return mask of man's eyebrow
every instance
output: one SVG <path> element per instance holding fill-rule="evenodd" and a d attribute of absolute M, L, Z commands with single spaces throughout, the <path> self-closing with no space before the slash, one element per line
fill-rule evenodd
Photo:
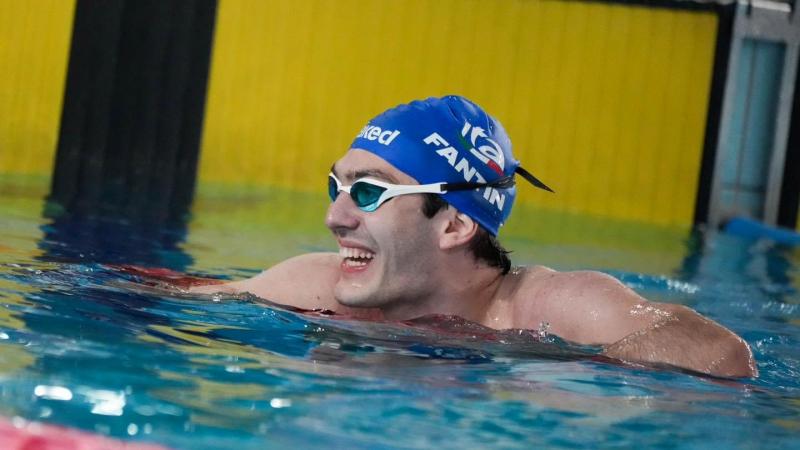
<path fill-rule="evenodd" d="M 374 178 L 395 184 L 399 184 L 396 178 L 384 171 L 379 169 L 368 169 L 352 170 L 342 175 L 339 174 L 336 169 L 336 164 L 334 163 L 331 167 L 330 172 L 344 180 L 355 180 L 366 177 Z"/>
<path fill-rule="evenodd" d="M 386 181 L 396 184 L 398 183 L 397 179 L 389 174 L 379 169 L 363 169 L 352 172 L 352 179 L 356 180 L 361 178 L 368 177 L 375 178 Z"/>

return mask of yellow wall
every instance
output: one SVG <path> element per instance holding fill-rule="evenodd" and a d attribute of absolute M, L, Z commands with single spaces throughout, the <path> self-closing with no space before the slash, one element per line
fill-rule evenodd
<path fill-rule="evenodd" d="M 522 185 L 518 201 L 548 209 L 670 225 L 691 224 L 705 125 L 718 18 L 713 13 L 590 2 L 543 0 L 482 1 L 478 0 L 220 0 L 201 160 L 200 181 L 272 185 L 322 191 L 327 170 L 369 118 L 391 106 L 417 98 L 455 93 L 474 99 L 504 123 L 514 143 L 517 158 L 558 193 L 554 196 Z"/>
<path fill-rule="evenodd" d="M 36 174 L 50 176 L 55 154 L 74 12 L 75 2 L 67 0 L 38 0 L 34 1 L 0 0 L 0 173 Z"/>

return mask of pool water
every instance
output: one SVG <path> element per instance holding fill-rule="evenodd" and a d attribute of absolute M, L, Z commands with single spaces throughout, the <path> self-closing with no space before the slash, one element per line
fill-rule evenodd
<path fill-rule="evenodd" d="M 74 427 L 125 440 L 157 443 L 178 449 L 349 448 L 582 448 L 615 447 L 678 448 L 800 448 L 800 294 L 799 251 L 721 234 L 644 227 L 568 216 L 538 216 L 531 210 L 507 230 L 515 264 L 541 263 L 561 269 L 593 268 L 612 273 L 649 299 L 684 304 L 736 331 L 752 346 L 761 375 L 758 379 L 720 380 L 679 371 L 623 366 L 597 358 L 598 348 L 573 346 L 541 330 L 491 331 L 453 318 L 431 317 L 403 323 L 358 322 L 323 314 L 304 314 L 248 297 L 194 296 L 152 290 L 138 277 L 115 268 L 115 264 L 139 264 L 222 278 L 248 277 L 292 254 L 335 248 L 321 224 L 325 200 L 319 195 L 270 191 L 202 191 L 187 223 L 155 226 L 111 217 L 70 217 L 56 214 L 44 201 L 44 183 L 5 180 L 0 193 L 0 416 Z M 552 231 L 576 222 L 574 233 Z"/>

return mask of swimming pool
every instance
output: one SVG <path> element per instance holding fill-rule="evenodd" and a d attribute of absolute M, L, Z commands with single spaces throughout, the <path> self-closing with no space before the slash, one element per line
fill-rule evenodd
<path fill-rule="evenodd" d="M 799 448 L 800 416 L 800 296 L 799 251 L 713 233 L 702 235 L 673 230 L 653 229 L 568 217 L 546 219 L 578 224 L 576 233 L 556 239 L 534 225 L 535 211 L 510 226 L 507 242 L 517 263 L 544 263 L 561 269 L 594 268 L 611 272 L 650 299 L 686 304 L 739 333 L 753 348 L 762 375 L 756 380 L 724 381 L 673 371 L 619 366 L 596 359 L 597 349 L 567 345 L 543 330 L 492 332 L 455 320 L 431 318 L 402 324 L 352 322 L 321 314 L 307 315 L 260 303 L 251 298 L 201 297 L 150 292 L 135 277 L 113 268 L 112 263 L 142 264 L 229 278 L 248 276 L 277 261 L 300 252 L 334 248 L 321 223 L 324 195 L 276 192 L 201 192 L 191 221 L 172 227 L 154 227 L 106 218 L 64 218 L 45 211 L 43 183 L 4 180 L 0 202 L 0 415 L 84 429 L 126 440 L 150 442 L 181 449 L 260 448 L 585 448 L 608 447 L 694 448 Z"/>

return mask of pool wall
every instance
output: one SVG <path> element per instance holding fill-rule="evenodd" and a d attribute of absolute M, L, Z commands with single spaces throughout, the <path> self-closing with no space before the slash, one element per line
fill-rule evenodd
<path fill-rule="evenodd" d="M 330 167 L 369 118 L 394 105 L 419 97 L 459 93 L 473 99 L 501 120 L 513 139 L 516 157 L 547 182 L 555 182 L 556 196 L 523 188 L 518 202 L 550 209 L 668 225 L 690 225 L 693 219 L 718 21 L 713 11 L 654 8 L 598 2 L 538 1 L 477 2 L 458 0 L 411 2 L 342 1 L 276 2 L 221 1 L 218 16 L 200 170 L 200 182 L 270 184 L 317 191 Z"/>
<path fill-rule="evenodd" d="M 326 172 L 368 118 L 393 105 L 415 98 L 456 93 L 471 97 L 501 119 L 513 138 L 517 157 L 559 192 L 555 196 L 525 188 L 517 201 L 530 208 L 555 214 L 581 215 L 686 229 L 707 219 L 730 44 L 734 6 L 691 2 L 511 1 L 488 4 L 469 0 L 384 2 L 373 0 L 246 1 L 234 0 L 181 2 L 180 6 L 151 1 L 20 3 L 4 0 L 5 43 L 0 63 L 11 68 L 0 77 L 4 116 L 13 118 L 12 125 L 0 130 L 0 173 L 52 175 L 52 198 L 63 204 L 129 203 L 129 210 L 179 211 L 192 203 L 196 178 L 202 186 L 278 187 L 309 192 L 320 190 Z"/>
<path fill-rule="evenodd" d="M 1 0 L 0 6 L 0 119 L 0 173 L 21 176 L 49 176 L 52 170 L 57 140 L 73 19 L 74 1 L 44 0 L 33 2 L 19 2 L 11 0 Z"/>

